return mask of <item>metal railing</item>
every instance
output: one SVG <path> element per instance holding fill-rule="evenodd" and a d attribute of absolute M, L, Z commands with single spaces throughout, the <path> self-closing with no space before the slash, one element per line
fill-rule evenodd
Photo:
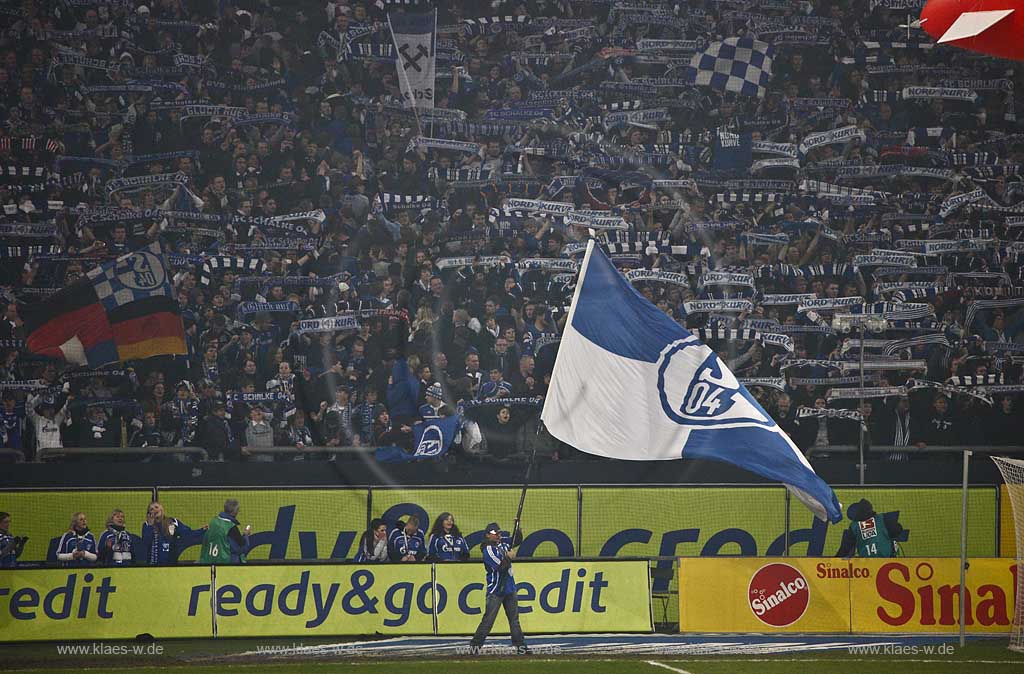
<path fill-rule="evenodd" d="M 866 451 L 870 454 L 876 454 L 899 452 L 905 452 L 910 454 L 921 453 L 954 453 L 959 454 L 966 450 L 979 453 L 990 454 L 1008 453 L 1012 454 L 1019 453 L 1024 453 L 1024 447 L 1020 446 L 958 445 L 930 445 L 920 448 L 914 445 L 904 446 L 878 445 L 876 446 L 867 446 Z M 812 456 L 816 454 L 839 453 L 856 453 L 860 448 L 856 445 L 831 445 L 826 447 L 814 447 L 809 450 Z"/>
<path fill-rule="evenodd" d="M 353 456 L 371 454 L 375 451 L 376 447 L 364 446 L 342 446 L 330 447 L 318 446 L 308 447 L 281 446 L 277 447 L 248 447 L 242 450 L 242 458 L 263 455 L 278 455 L 282 454 L 289 455 L 313 454 L 336 455 L 349 455 Z"/>
<path fill-rule="evenodd" d="M 41 448 L 37 450 L 37 461 L 42 462 L 53 459 L 83 456 L 109 456 L 113 457 L 171 455 L 182 454 L 198 456 L 200 460 L 205 461 L 209 459 L 207 451 L 200 447 L 146 447 L 142 448 L 128 447 L 65 447 L 61 448 Z"/>
<path fill-rule="evenodd" d="M 203 447 L 84 447 L 40 448 L 36 454 L 36 461 L 40 462 L 71 457 L 88 456 L 153 456 L 183 454 L 195 456 L 202 461 L 211 460 L 208 452 Z M 257 447 L 247 447 L 242 450 L 242 459 L 252 461 L 263 455 L 339 455 L 349 457 L 364 457 L 373 454 L 377 447 L 365 445 L 328 447 L 322 446 L 297 447 L 291 446 Z M 993 446 L 987 445 L 969 446 L 959 445 L 918 447 L 885 445 L 866 447 L 866 457 L 876 459 L 882 454 L 902 452 L 910 454 L 958 454 L 966 450 L 984 454 L 1015 454 L 1024 453 L 1024 446 Z M 831 445 L 826 447 L 814 447 L 808 450 L 810 458 L 827 454 L 854 454 L 860 451 L 858 445 Z M 25 454 L 20 450 L 0 448 L 0 460 L 11 457 L 17 462 L 25 462 Z"/>
<path fill-rule="evenodd" d="M 58 459 L 85 456 L 107 456 L 111 457 L 175 455 L 182 454 L 196 456 L 202 461 L 210 461 L 209 452 L 203 447 L 82 447 L 42 448 L 37 451 L 37 461 L 42 462 Z M 355 456 L 372 454 L 376 448 L 368 446 L 340 446 L 334 447 L 314 446 L 308 447 L 277 446 L 273 447 L 247 447 L 242 452 L 243 459 L 251 459 L 260 455 L 303 455 L 307 454 L 328 455 L 344 455 Z M 18 450 L 0 450 L 0 458 L 9 453 L 19 461 L 24 461 L 24 454 Z"/>

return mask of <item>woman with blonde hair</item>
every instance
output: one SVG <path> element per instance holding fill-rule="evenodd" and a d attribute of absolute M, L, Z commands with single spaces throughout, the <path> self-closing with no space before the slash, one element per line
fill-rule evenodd
<path fill-rule="evenodd" d="M 114 509 L 108 518 L 106 523 L 107 529 L 101 534 L 98 543 L 100 562 L 105 565 L 114 566 L 131 565 L 136 557 L 135 551 L 136 543 L 138 539 L 127 531 L 125 527 L 125 513 L 119 509 Z"/>
<path fill-rule="evenodd" d="M 91 566 L 97 562 L 97 543 L 94 536 L 89 530 L 86 515 L 81 512 L 77 512 L 72 515 L 68 529 L 59 540 L 56 551 L 56 559 L 65 567 Z"/>
<path fill-rule="evenodd" d="M 162 505 L 154 501 L 149 505 L 145 522 L 142 527 L 142 548 L 140 556 L 141 561 L 150 564 L 167 564 L 177 562 L 179 554 L 183 548 L 201 541 L 202 533 L 206 526 L 199 530 L 193 530 L 178 519 L 167 516 Z"/>

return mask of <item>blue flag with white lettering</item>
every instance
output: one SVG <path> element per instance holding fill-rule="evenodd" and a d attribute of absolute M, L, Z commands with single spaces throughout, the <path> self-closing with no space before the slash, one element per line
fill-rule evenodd
<path fill-rule="evenodd" d="M 383 447 L 376 450 L 375 457 L 378 462 L 388 463 L 407 462 L 440 457 L 446 454 L 459 430 L 461 423 L 458 416 L 448 416 L 428 419 L 416 423 L 413 428 L 414 438 L 413 452 L 409 453 L 397 447 Z"/>
<path fill-rule="evenodd" d="M 616 459 L 656 461 L 691 457 L 723 461 L 785 484 L 819 518 L 837 523 L 842 517 L 839 503 L 832 489 L 818 477 L 802 453 L 710 348 L 637 292 L 593 241 L 589 243 L 560 345 L 541 417 L 552 436 L 585 452 Z"/>

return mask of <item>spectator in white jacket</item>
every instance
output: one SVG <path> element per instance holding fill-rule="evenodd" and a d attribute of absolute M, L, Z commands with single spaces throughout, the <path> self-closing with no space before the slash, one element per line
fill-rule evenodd
<path fill-rule="evenodd" d="M 68 404 L 73 398 L 73 394 L 69 394 L 63 405 L 58 412 L 53 398 L 48 397 L 44 398 L 38 395 L 30 395 L 26 402 L 26 411 L 35 428 L 36 445 L 37 449 L 48 448 L 62 448 L 61 427 L 68 420 L 67 413 Z"/>

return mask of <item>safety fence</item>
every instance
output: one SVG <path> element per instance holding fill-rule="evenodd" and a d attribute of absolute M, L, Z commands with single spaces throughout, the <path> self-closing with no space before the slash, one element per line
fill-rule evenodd
<path fill-rule="evenodd" d="M 11 534 L 30 537 L 19 562 L 54 562 L 56 545 L 75 512 L 84 511 L 97 538 L 112 510 L 124 510 L 128 532 L 138 537 L 150 502 L 158 499 L 167 514 L 195 530 L 214 518 L 229 497 L 241 502 L 240 522 L 253 525 L 251 560 L 344 560 L 354 558 L 359 538 L 374 516 L 394 523 L 415 514 L 426 534 L 442 511 L 451 513 L 474 550 L 482 540 L 482 530 L 492 520 L 511 529 L 521 489 L 516 484 L 456 487 L 230 488 L 22 489 L 0 490 L 0 511 L 12 513 Z M 697 485 L 627 486 L 617 485 L 531 486 L 524 507 L 522 557 L 579 557 L 820 556 L 836 555 L 847 521 L 832 526 L 818 520 L 782 486 Z M 844 507 L 866 497 L 878 513 L 898 513 L 898 520 L 909 533 L 901 554 L 917 557 L 954 557 L 960 555 L 961 487 L 942 486 L 837 486 L 835 490 Z M 982 486 L 969 488 L 967 554 L 971 557 L 1015 556 L 1012 516 L 1004 487 Z M 179 539 L 181 561 L 197 561 L 201 533 Z"/>

